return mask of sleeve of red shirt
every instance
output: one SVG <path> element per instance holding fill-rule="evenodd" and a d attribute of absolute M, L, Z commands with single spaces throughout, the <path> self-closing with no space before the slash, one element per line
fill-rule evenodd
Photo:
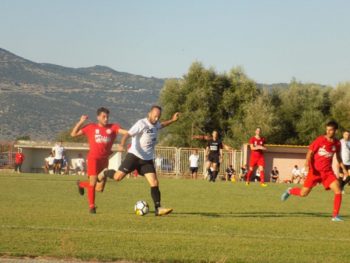
<path fill-rule="evenodd" d="M 317 152 L 320 146 L 319 143 L 320 139 L 318 138 L 312 142 L 309 147 L 309 151 L 310 150 L 315 153 L 316 152 Z"/>
<path fill-rule="evenodd" d="M 114 133 L 118 134 L 120 128 L 121 128 L 119 124 L 115 123 L 114 125 L 113 123 L 113 128 L 112 129 L 116 132 Z"/>
<path fill-rule="evenodd" d="M 254 144 L 254 138 L 252 136 L 249 140 L 249 144 Z"/>
<path fill-rule="evenodd" d="M 87 135 L 88 134 L 91 127 L 91 124 L 88 124 L 81 129 L 81 130 L 83 133 L 83 134 Z"/>

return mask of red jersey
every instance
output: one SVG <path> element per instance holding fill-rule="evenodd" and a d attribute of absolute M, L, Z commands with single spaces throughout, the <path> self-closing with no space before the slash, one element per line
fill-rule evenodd
<path fill-rule="evenodd" d="M 265 142 L 265 138 L 263 137 L 261 137 L 258 139 L 254 136 L 250 138 L 249 143 L 250 145 L 253 144 L 253 146 L 264 146 Z M 251 155 L 254 157 L 259 157 L 263 155 L 263 151 L 261 150 L 251 150 Z"/>
<path fill-rule="evenodd" d="M 313 167 L 318 171 L 328 171 L 332 170 L 332 167 L 333 157 L 335 153 L 340 151 L 341 145 L 339 140 L 335 138 L 331 141 L 330 141 L 323 135 L 324 136 L 320 136 L 315 140 L 313 141 L 309 147 L 309 151 L 310 149 L 314 154 L 312 161 Z"/>
<path fill-rule="evenodd" d="M 111 149 L 114 142 L 118 133 L 120 126 L 117 124 L 109 124 L 104 127 L 94 123 L 91 123 L 82 128 L 82 131 L 88 139 L 89 144 L 90 146 L 89 157 L 97 159 L 101 159 L 108 158 L 111 153 L 112 153 Z"/>
<path fill-rule="evenodd" d="M 24 154 L 22 153 L 17 152 L 15 156 L 15 163 L 18 164 L 22 164 L 24 160 Z"/>

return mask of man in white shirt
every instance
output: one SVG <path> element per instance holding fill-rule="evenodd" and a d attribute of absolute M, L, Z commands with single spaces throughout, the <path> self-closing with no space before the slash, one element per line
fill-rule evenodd
<path fill-rule="evenodd" d="M 102 182 L 106 176 L 120 182 L 127 174 L 135 170 L 137 170 L 139 174 L 146 178 L 151 188 L 151 194 L 155 207 L 155 215 L 158 216 L 166 215 L 172 212 L 173 209 L 161 207 L 161 197 L 159 189 L 159 184 L 153 159 L 154 155 L 155 147 L 157 140 L 158 131 L 163 128 L 177 121 L 179 117 L 179 112 L 175 113 L 170 120 L 160 122 L 159 119 L 160 119 L 162 110 L 160 106 L 154 106 L 151 107 L 147 117 L 136 122 L 122 138 L 118 151 L 124 151 L 125 144 L 128 138 L 132 136 L 132 143 L 125 158 L 117 171 L 104 169 L 98 176 L 98 180 Z M 98 182 L 97 188 L 101 187 Z"/>
<path fill-rule="evenodd" d="M 191 177 L 193 179 L 197 179 L 198 168 L 199 158 L 198 152 L 197 150 L 193 150 L 192 153 L 189 158 L 190 165 Z"/>
<path fill-rule="evenodd" d="M 55 146 L 52 148 L 52 152 L 54 156 L 54 173 L 56 173 L 60 174 L 61 172 L 61 168 L 63 167 L 63 163 L 64 147 L 62 146 L 62 142 L 57 142 Z"/>
<path fill-rule="evenodd" d="M 49 173 L 52 169 L 53 171 L 54 163 L 54 158 L 52 152 L 50 152 L 49 156 L 45 158 L 45 165 L 44 167 L 45 173 Z"/>
<path fill-rule="evenodd" d="M 350 132 L 347 130 L 343 132 L 343 137 L 340 141 L 341 145 L 341 157 L 344 165 L 348 172 L 349 174 L 350 170 Z M 344 190 L 345 185 L 349 183 L 350 181 L 350 176 L 344 176 L 344 173 L 343 168 L 342 170 L 340 166 L 339 171 L 339 179 L 342 191 Z"/>
<path fill-rule="evenodd" d="M 295 165 L 293 169 L 292 170 L 292 177 L 291 182 L 293 183 L 295 180 L 297 184 L 298 183 L 299 183 L 301 179 L 301 171 L 298 166 L 299 165 Z"/>
<path fill-rule="evenodd" d="M 84 158 L 83 158 L 81 153 L 79 153 L 78 156 L 79 157 L 75 159 L 75 169 L 77 174 L 81 173 L 83 176 L 85 173 L 85 162 Z"/>

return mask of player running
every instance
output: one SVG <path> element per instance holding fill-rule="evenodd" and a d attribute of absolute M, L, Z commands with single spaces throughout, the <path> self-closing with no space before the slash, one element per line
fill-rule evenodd
<path fill-rule="evenodd" d="M 339 216 L 339 211 L 341 206 L 342 196 L 340 185 L 333 171 L 332 166 L 333 157 L 335 153 L 340 167 L 342 168 L 345 176 L 349 176 L 342 161 L 340 153 L 340 148 L 341 148 L 339 140 L 335 138 L 336 131 L 338 128 L 338 123 L 331 121 L 326 124 L 326 134 L 318 137 L 311 144 L 307 153 L 305 166 L 308 170 L 308 174 L 302 188 L 295 187 L 293 188 L 289 188 L 282 194 L 281 199 L 283 201 L 287 200 L 290 195 L 293 195 L 303 197 L 307 196 L 311 191 L 313 187 L 320 183 L 322 183 L 326 191 L 330 189 L 334 192 L 334 204 L 332 217 L 332 221 L 336 222 L 343 221 Z"/>
<path fill-rule="evenodd" d="M 151 194 L 155 207 L 155 216 L 162 216 L 171 213 L 173 209 L 161 207 L 161 194 L 159 188 L 159 183 L 153 161 L 155 147 L 159 130 L 177 121 L 179 117 L 179 113 L 175 113 L 170 120 L 159 122 L 162 110 L 160 106 L 152 106 L 147 117 L 136 122 L 124 136 L 122 137 L 119 150 L 124 151 L 125 144 L 128 138 L 132 136 L 132 141 L 131 146 L 125 158 L 117 171 L 113 170 L 105 170 L 99 174 L 99 179 L 103 180 L 108 177 L 117 181 L 121 181 L 126 175 L 135 170 L 141 175 L 146 178 L 151 188 Z M 103 190 L 103 185 L 99 182 L 96 187 Z"/>
<path fill-rule="evenodd" d="M 255 131 L 255 136 L 251 137 L 249 141 L 249 145 L 251 150 L 250 159 L 249 170 L 246 177 L 246 185 L 248 186 L 250 183 L 251 176 L 255 167 L 258 166 L 258 167 L 260 174 L 260 184 L 262 187 L 266 187 L 268 185 L 264 183 L 264 165 L 265 167 L 264 153 L 262 153 L 268 149 L 264 146 L 266 141 L 264 137 L 261 136 L 261 128 L 257 127 Z"/>
<path fill-rule="evenodd" d="M 347 130 L 343 132 L 343 137 L 340 141 L 341 145 L 341 157 L 344 165 L 348 173 L 350 172 L 350 131 Z M 339 171 L 340 177 L 339 176 L 340 185 L 343 193 L 345 185 L 349 183 L 350 181 L 350 176 L 344 176 L 343 168 L 339 167 Z"/>
<path fill-rule="evenodd" d="M 223 151 L 223 145 L 221 141 L 218 137 L 218 133 L 215 129 L 212 133 L 212 139 L 209 140 L 207 144 L 205 155 L 207 159 L 207 172 L 209 176 L 209 182 L 215 182 L 216 179 L 218 174 L 219 166 L 222 161 Z"/>
<path fill-rule="evenodd" d="M 89 209 L 90 213 L 94 214 L 96 213 L 95 198 L 95 188 L 97 181 L 97 175 L 104 169 L 108 167 L 109 156 L 112 152 L 111 149 L 118 133 L 123 134 L 127 134 L 127 131 L 120 128 L 119 124 L 108 124 L 109 116 L 109 109 L 102 107 L 97 110 L 97 123 L 90 123 L 82 127 L 84 123 L 89 117 L 86 115 L 82 115 L 79 121 L 72 130 L 71 135 L 73 137 L 84 135 L 87 137 L 90 148 L 87 159 L 87 174 L 89 178 L 89 181 L 81 182 L 78 180 L 77 184 L 80 195 L 84 195 L 84 188 L 86 188 L 89 205 Z M 105 184 L 103 180 L 102 184 Z"/>

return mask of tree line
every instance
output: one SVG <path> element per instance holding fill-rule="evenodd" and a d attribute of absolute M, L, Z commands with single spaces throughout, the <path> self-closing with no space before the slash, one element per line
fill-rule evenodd
<path fill-rule="evenodd" d="M 310 83 L 301 83 L 294 79 L 287 85 L 280 85 L 266 86 L 260 85 L 246 75 L 242 68 L 236 67 L 225 73 L 219 73 L 212 68 L 205 68 L 200 62 L 194 62 L 182 79 L 170 79 L 166 81 L 160 95 L 159 103 L 164 107 L 163 118 L 169 118 L 176 111 L 181 112 L 181 118 L 177 124 L 171 126 L 161 134 L 160 142 L 162 145 L 183 147 L 187 146 L 203 146 L 203 141 L 194 139 L 194 135 L 206 135 L 211 133 L 214 129 L 218 130 L 224 143 L 234 147 L 239 147 L 253 135 L 256 127 L 261 127 L 268 143 L 277 144 L 307 145 L 318 135 L 324 133 L 324 124 L 329 120 L 336 120 L 339 124 L 341 130 L 350 128 L 350 83 L 342 83 L 334 87 Z"/>

